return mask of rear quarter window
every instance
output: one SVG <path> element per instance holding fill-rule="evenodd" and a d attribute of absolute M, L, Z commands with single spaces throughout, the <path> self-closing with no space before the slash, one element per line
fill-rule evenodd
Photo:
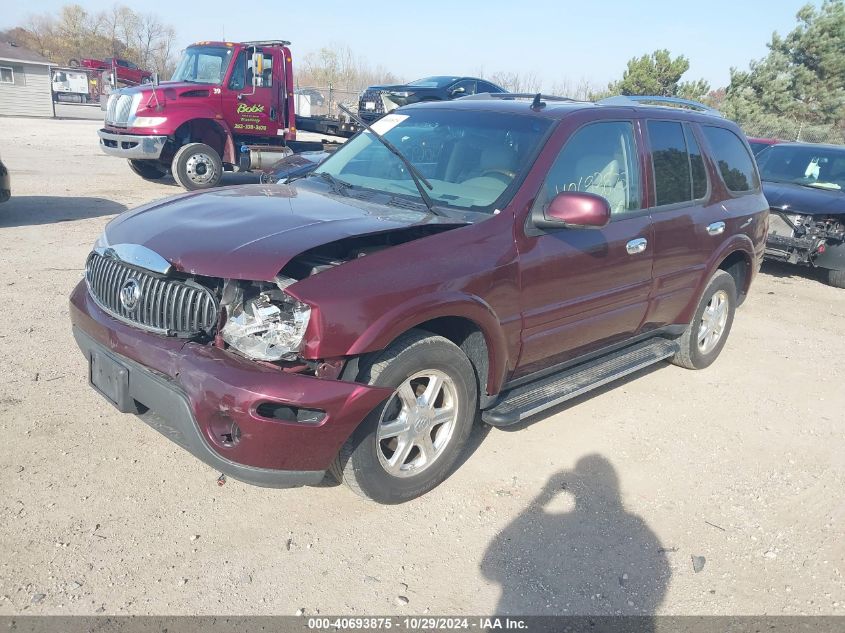
<path fill-rule="evenodd" d="M 758 190 L 760 186 L 754 166 L 754 162 L 745 145 L 735 133 L 728 129 L 711 126 L 702 126 L 702 131 L 710 146 L 714 160 L 728 189 L 733 192 L 740 193 Z"/>

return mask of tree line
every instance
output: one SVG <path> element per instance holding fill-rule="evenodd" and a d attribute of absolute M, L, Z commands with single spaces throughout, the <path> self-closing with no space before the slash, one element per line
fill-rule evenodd
<path fill-rule="evenodd" d="M 689 60 L 683 55 L 674 56 L 665 48 L 628 60 L 621 77 L 601 89 L 585 77 L 575 81 L 565 78 L 545 87 L 535 71 L 486 73 L 480 68 L 476 74 L 516 93 L 546 92 L 583 100 L 596 100 L 609 95 L 661 95 L 700 100 L 724 112 L 750 134 L 800 140 L 832 140 L 845 143 L 845 0 L 824 0 L 819 8 L 809 4 L 797 11 L 795 28 L 784 36 L 773 33 L 765 58 L 751 61 L 747 69 L 731 68 L 729 85 L 713 89 L 704 79 L 682 80 L 689 69 Z M 32 16 L 25 24 L 0 33 L 0 37 L 13 41 L 42 54 L 61 66 L 81 57 L 122 57 L 168 78 L 173 71 L 175 30 L 154 14 L 138 12 L 120 3 L 106 11 L 91 13 L 78 4 L 67 4 L 55 16 L 46 14 Z M 332 89 L 352 96 L 369 85 L 399 83 L 405 80 L 383 66 L 372 66 L 348 45 L 332 44 L 306 54 L 296 68 L 297 85 Z"/>
<path fill-rule="evenodd" d="M 60 9 L 57 15 L 45 14 L 33 15 L 23 24 L 4 31 L 0 35 L 3 39 L 15 42 L 46 57 L 58 65 L 66 66 L 73 60 L 84 58 L 105 58 L 118 57 L 135 63 L 141 68 L 160 73 L 164 77 L 169 77 L 174 69 L 175 28 L 165 23 L 155 14 L 138 12 L 125 5 L 116 4 L 109 10 L 93 13 L 78 4 L 67 4 Z"/>

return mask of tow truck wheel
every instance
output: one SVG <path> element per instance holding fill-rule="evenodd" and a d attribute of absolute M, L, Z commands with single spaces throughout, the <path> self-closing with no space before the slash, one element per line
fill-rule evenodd
<path fill-rule="evenodd" d="M 195 190 L 206 189 L 216 186 L 222 177 L 223 169 L 221 158 L 213 148 L 203 143 L 190 143 L 181 147 L 176 153 L 173 159 L 171 171 L 177 183 L 187 190 Z"/>
<path fill-rule="evenodd" d="M 829 285 L 837 288 L 841 288 L 845 289 L 845 270 L 840 270 L 828 269 L 828 281 Z"/>
<path fill-rule="evenodd" d="M 131 170 L 145 180 L 157 180 L 162 178 L 167 174 L 167 170 L 159 162 L 148 160 L 136 160 L 130 159 L 128 162 Z"/>

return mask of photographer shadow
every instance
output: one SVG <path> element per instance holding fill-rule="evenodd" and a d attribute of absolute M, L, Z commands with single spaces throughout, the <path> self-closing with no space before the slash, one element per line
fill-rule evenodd
<path fill-rule="evenodd" d="M 601 455 L 590 455 L 579 460 L 574 470 L 561 472 L 552 477 L 529 506 L 490 543 L 481 564 L 483 576 L 501 585 L 502 592 L 496 613 L 507 615 L 636 616 L 636 631 L 653 630 L 652 617 L 665 595 L 671 574 L 668 560 L 657 537 L 639 516 L 627 512 L 622 503 L 617 475 L 611 463 Z"/>

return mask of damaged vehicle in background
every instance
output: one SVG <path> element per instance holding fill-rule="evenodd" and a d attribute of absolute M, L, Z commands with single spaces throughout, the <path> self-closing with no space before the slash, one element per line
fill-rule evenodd
<path fill-rule="evenodd" d="M 87 360 L 90 385 L 121 411 L 135 414 L 218 471 L 256 485 L 286 487 L 320 483 L 328 472 L 358 493 L 382 503 L 399 503 L 428 492 L 446 478 L 460 458 L 478 414 L 490 426 L 512 425 L 663 359 L 693 370 L 713 364 L 727 341 L 736 308 L 748 293 L 764 250 L 767 208 L 751 153 L 737 126 L 702 106 L 703 113 L 639 104 L 633 97 L 600 104 L 483 95 L 443 104 L 415 104 L 389 114 L 345 144 L 307 175 L 287 184 L 231 187 L 153 202 L 112 219 L 88 256 L 85 275 L 69 299 L 73 333 Z"/>
<path fill-rule="evenodd" d="M 370 86 L 359 96 L 358 116 L 366 121 L 373 121 L 399 107 L 425 101 L 446 101 L 482 93 L 506 93 L 506 90 L 488 81 L 471 77 L 447 76 L 430 76 L 404 84 L 381 86 Z"/>
<path fill-rule="evenodd" d="M 824 269 L 829 285 L 845 289 L 845 146 L 791 143 L 772 145 L 756 156 L 766 197 L 770 205 L 769 231 L 765 254 L 768 259 Z"/>

